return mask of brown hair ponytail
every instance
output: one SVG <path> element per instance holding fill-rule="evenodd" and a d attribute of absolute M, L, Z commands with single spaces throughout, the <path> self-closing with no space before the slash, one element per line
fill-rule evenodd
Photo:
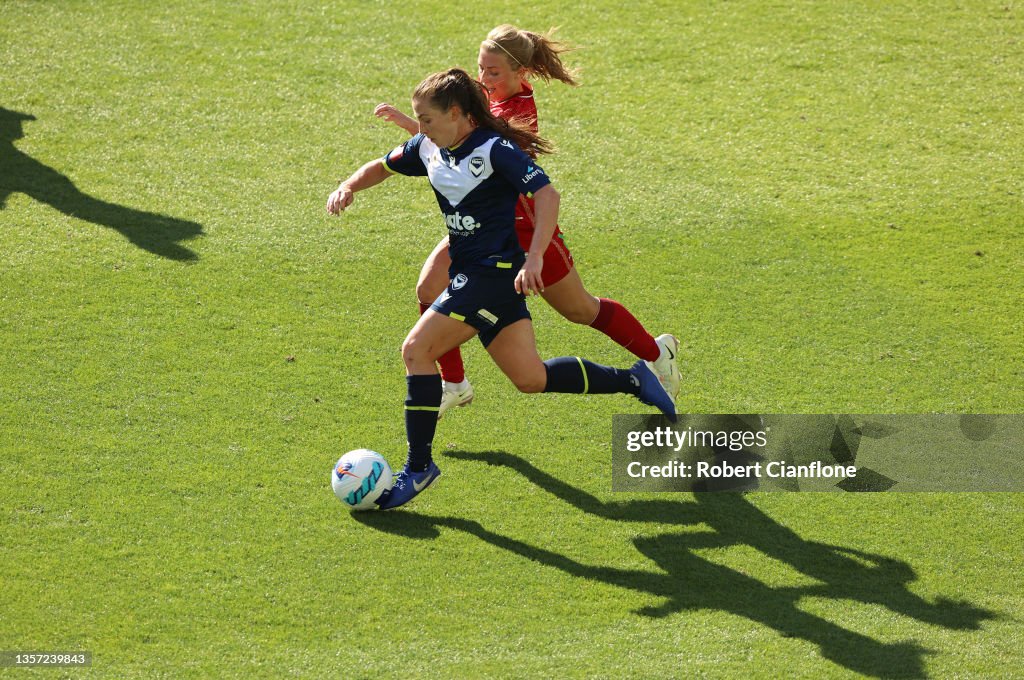
<path fill-rule="evenodd" d="M 563 63 L 560 55 L 574 49 L 552 38 L 556 29 L 552 29 L 545 35 L 519 29 L 509 24 L 503 24 L 493 29 L 482 43 L 482 47 L 490 52 L 503 55 L 514 69 L 525 68 L 529 74 L 537 76 L 547 81 L 554 79 L 572 86 L 578 85 L 575 72 L 567 68 Z"/>
<path fill-rule="evenodd" d="M 493 115 L 490 111 L 486 92 L 482 85 L 462 69 L 454 68 L 446 71 L 433 74 L 422 81 L 416 88 L 413 94 L 413 99 L 429 102 L 433 107 L 446 112 L 456 105 L 477 126 L 491 130 L 511 140 L 532 157 L 540 153 L 550 153 L 554 150 L 552 144 L 531 130 L 528 125 L 515 120 L 508 121 Z"/>

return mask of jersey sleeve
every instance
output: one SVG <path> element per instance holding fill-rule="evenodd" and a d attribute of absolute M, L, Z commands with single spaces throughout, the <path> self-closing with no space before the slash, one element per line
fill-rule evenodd
<path fill-rule="evenodd" d="M 552 182 L 540 166 L 517 146 L 508 140 L 503 138 L 492 145 L 491 152 L 491 164 L 497 174 L 502 176 L 522 194 L 531 195 Z"/>
<path fill-rule="evenodd" d="M 394 149 L 382 158 L 383 166 L 390 172 L 410 176 L 424 176 L 428 173 L 419 153 L 420 145 L 425 137 L 421 134 L 416 134 L 404 143 Z"/>

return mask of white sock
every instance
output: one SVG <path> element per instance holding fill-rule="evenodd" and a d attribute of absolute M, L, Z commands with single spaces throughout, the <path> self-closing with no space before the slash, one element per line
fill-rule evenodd
<path fill-rule="evenodd" d="M 470 384 L 468 380 L 464 378 L 463 382 L 457 383 L 453 383 L 445 381 L 443 387 L 444 391 L 451 392 L 458 392 L 463 391 L 468 388 Z"/>

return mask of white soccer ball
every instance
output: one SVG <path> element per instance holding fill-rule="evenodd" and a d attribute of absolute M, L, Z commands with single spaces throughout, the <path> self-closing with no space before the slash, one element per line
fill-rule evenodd
<path fill-rule="evenodd" d="M 388 463 L 381 454 L 367 449 L 358 449 L 346 453 L 339 459 L 332 472 L 331 479 L 333 491 L 340 501 L 352 510 L 375 509 L 377 500 L 393 487 L 393 473 Z"/>

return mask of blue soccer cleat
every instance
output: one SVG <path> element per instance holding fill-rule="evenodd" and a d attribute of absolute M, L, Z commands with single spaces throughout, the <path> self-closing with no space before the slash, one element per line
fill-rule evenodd
<path fill-rule="evenodd" d="M 394 484 L 389 494 L 381 498 L 378 502 L 380 509 L 392 509 L 407 503 L 429 486 L 440 476 L 441 472 L 435 463 L 431 462 L 427 470 L 420 472 L 414 472 L 410 471 L 407 464 L 395 477 Z"/>
<path fill-rule="evenodd" d="M 643 403 L 657 407 L 674 424 L 677 420 L 677 416 L 674 401 L 664 387 L 656 374 L 652 371 L 647 362 L 640 360 L 629 369 L 631 374 L 638 381 L 640 389 L 637 398 Z"/>

